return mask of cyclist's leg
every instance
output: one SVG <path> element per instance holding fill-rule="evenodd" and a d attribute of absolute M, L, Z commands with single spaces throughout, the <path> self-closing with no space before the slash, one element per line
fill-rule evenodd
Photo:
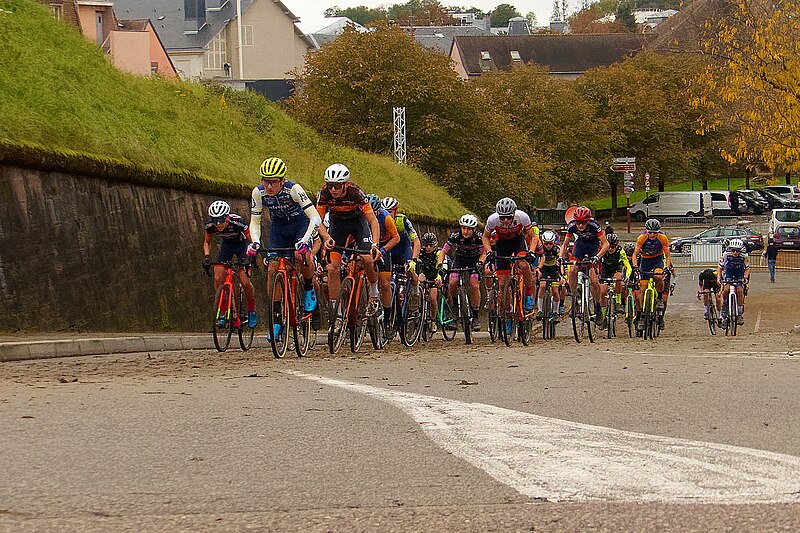
<path fill-rule="evenodd" d="M 447 294 L 448 299 L 452 305 L 453 299 L 457 291 L 457 287 L 459 279 L 460 274 L 456 273 L 450 273 L 448 277 Z"/>
<path fill-rule="evenodd" d="M 220 245 L 219 252 L 217 258 L 217 263 L 226 263 L 232 260 L 236 252 L 239 247 L 236 244 L 223 240 Z M 215 291 L 225 282 L 225 267 L 222 265 L 214 265 L 214 283 Z"/>
<path fill-rule="evenodd" d="M 728 299 L 731 287 L 729 284 L 723 282 L 723 285 L 721 293 L 721 298 L 722 302 L 721 309 L 721 316 L 726 319 L 728 315 Z"/>

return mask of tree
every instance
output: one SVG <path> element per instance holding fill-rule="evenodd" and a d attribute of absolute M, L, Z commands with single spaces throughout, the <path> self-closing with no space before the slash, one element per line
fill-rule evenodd
<path fill-rule="evenodd" d="M 516 17 L 520 17 L 521 13 L 513 6 L 509 4 L 499 4 L 491 13 L 491 23 L 492 27 L 502 27 L 507 26 L 510 19 Z"/>
<path fill-rule="evenodd" d="M 404 4 L 396 4 L 389 7 L 387 12 L 388 18 L 403 26 L 416 26 L 447 25 L 454 24 L 455 20 L 449 15 L 441 4 L 439 0 L 410 0 Z"/>
<path fill-rule="evenodd" d="M 528 21 L 529 25 L 531 29 L 535 28 L 537 24 L 538 23 L 536 14 L 533 12 L 529 12 L 525 17 Z"/>
<path fill-rule="evenodd" d="M 800 169 L 800 19 L 797 15 L 800 11 L 800 0 L 738 0 L 727 15 L 719 19 L 711 37 L 705 40 L 704 49 L 711 59 L 697 79 L 695 105 L 704 112 L 701 123 L 701 131 L 708 132 L 722 127 L 735 128 L 735 141 L 731 149 L 722 152 L 728 161 L 750 163 L 760 160 L 770 167 L 790 171 Z"/>
<path fill-rule="evenodd" d="M 543 169 L 535 156 L 531 154 L 518 131 L 499 114 L 479 111 L 491 109 L 490 103 L 470 86 L 464 83 L 451 68 L 448 56 L 424 48 L 400 29 L 379 25 L 374 32 L 360 33 L 348 29 L 338 39 L 307 57 L 305 70 L 299 77 L 299 91 L 286 102 L 290 112 L 322 134 L 338 143 L 372 152 L 389 154 L 392 146 L 392 106 L 406 106 L 408 161 L 419 168 L 478 213 L 487 213 L 496 202 L 498 191 L 515 196 L 521 204 L 533 204 L 540 186 L 527 178 L 543 173 Z"/>
<path fill-rule="evenodd" d="M 616 10 L 616 20 L 626 27 L 629 31 L 634 32 L 636 31 L 636 21 L 632 11 L 636 7 L 635 0 L 623 0 L 620 1 Z"/>
<path fill-rule="evenodd" d="M 604 17 L 600 4 L 594 4 L 588 8 L 580 11 L 576 13 L 569 18 L 569 25 L 573 33 L 580 34 L 598 34 L 621 33 L 628 33 L 628 29 L 624 25 L 617 21 L 603 22 L 596 22 L 600 19 Z"/>
<path fill-rule="evenodd" d="M 551 15 L 550 22 L 565 22 L 567 19 L 567 0 L 554 0 L 553 11 Z"/>
<path fill-rule="evenodd" d="M 327 9 L 325 12 L 325 17 L 346 17 L 361 25 L 366 26 L 379 21 L 383 21 L 387 20 L 387 11 L 383 8 L 371 8 L 364 6 L 341 8 L 335 6 Z"/>

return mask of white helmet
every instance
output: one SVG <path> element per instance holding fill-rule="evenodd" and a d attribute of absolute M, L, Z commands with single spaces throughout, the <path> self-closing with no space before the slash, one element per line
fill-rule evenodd
<path fill-rule="evenodd" d="M 733 238 L 729 243 L 727 248 L 730 250 L 743 250 L 744 248 L 744 244 L 742 240 L 737 238 Z"/>
<path fill-rule="evenodd" d="M 227 216 L 230 212 L 230 205 L 226 202 L 222 200 L 217 200 L 210 205 L 208 209 L 208 215 L 212 218 L 221 218 Z"/>
<path fill-rule="evenodd" d="M 326 183 L 343 183 L 349 181 L 350 175 L 349 169 L 344 164 L 338 163 L 334 163 L 325 170 L 324 179 Z"/>
<path fill-rule="evenodd" d="M 398 207 L 399 202 L 396 198 L 392 197 L 385 197 L 382 201 L 382 207 L 388 211 L 392 210 Z"/>
<path fill-rule="evenodd" d="M 464 227 L 475 228 L 478 226 L 478 220 L 476 216 L 472 214 L 466 214 L 461 217 L 459 221 L 459 225 Z"/>
<path fill-rule="evenodd" d="M 543 243 L 555 243 L 557 239 L 557 235 L 554 231 L 550 230 L 547 230 L 542 233 L 541 239 Z"/>
<path fill-rule="evenodd" d="M 514 215 L 517 209 L 517 205 L 513 199 L 506 197 L 499 200 L 496 205 L 496 211 L 498 215 L 503 216 L 509 216 Z"/>

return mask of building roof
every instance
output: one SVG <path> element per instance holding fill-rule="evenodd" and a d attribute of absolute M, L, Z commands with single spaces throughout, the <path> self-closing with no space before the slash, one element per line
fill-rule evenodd
<path fill-rule="evenodd" d="M 118 19 L 117 22 L 119 29 L 126 31 L 133 31 L 140 32 L 147 31 L 147 26 L 149 22 L 149 19 L 130 19 L 126 20 Z"/>
<path fill-rule="evenodd" d="M 647 50 L 662 51 L 694 51 L 702 49 L 702 41 L 714 31 L 717 21 L 725 19 L 729 14 L 734 4 L 727 0 L 694 0 L 690 5 L 657 26 L 654 31 L 655 38 L 647 45 Z"/>
<path fill-rule="evenodd" d="M 195 32 L 186 32 L 188 27 L 184 17 L 184 0 L 114 0 L 114 9 L 117 17 L 124 19 L 149 19 L 158 33 L 167 51 L 182 50 L 203 51 L 210 41 L 232 20 L 236 18 L 237 0 L 216 0 L 206 3 L 206 22 Z M 279 0 L 268 0 L 277 4 L 293 24 L 300 20 Z M 241 0 L 241 9 L 244 14 L 257 0 Z M 301 37 L 312 47 L 313 43 L 294 25 L 295 34 Z M 220 7 L 211 7 L 215 2 Z"/>
<path fill-rule="evenodd" d="M 564 35 L 544 34 L 514 36 L 455 36 L 453 44 L 461 58 L 465 69 L 469 75 L 479 75 L 482 71 L 481 64 L 482 52 L 489 52 L 491 65 L 490 70 L 509 70 L 512 66 L 511 51 L 518 51 L 521 61 L 526 64 L 532 62 L 549 68 L 552 74 L 580 74 L 594 67 L 607 66 L 639 52 L 651 38 L 647 35 L 633 34 L 568 34 Z"/>
<path fill-rule="evenodd" d="M 405 31 L 412 33 L 416 41 L 424 47 L 434 49 L 448 55 L 451 49 L 454 36 L 484 36 L 485 32 L 482 28 L 475 26 L 436 26 L 432 27 L 426 26 L 422 27 L 403 28 Z"/>

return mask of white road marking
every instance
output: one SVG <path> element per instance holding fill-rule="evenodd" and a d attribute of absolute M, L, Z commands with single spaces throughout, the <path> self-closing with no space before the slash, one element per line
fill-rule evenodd
<path fill-rule="evenodd" d="M 555 501 L 609 500 L 616 501 L 735 504 L 800 502 L 800 457 L 734 446 L 643 434 L 549 418 L 484 404 L 472 403 L 399 391 L 394 391 L 292 371 L 284 371 L 296 376 L 339 387 L 390 403 L 408 413 L 435 443 L 527 496 Z"/>
<path fill-rule="evenodd" d="M 762 315 L 762 310 L 759 310 L 758 313 L 756 321 L 754 327 L 754 333 L 756 333 L 759 331 Z"/>

